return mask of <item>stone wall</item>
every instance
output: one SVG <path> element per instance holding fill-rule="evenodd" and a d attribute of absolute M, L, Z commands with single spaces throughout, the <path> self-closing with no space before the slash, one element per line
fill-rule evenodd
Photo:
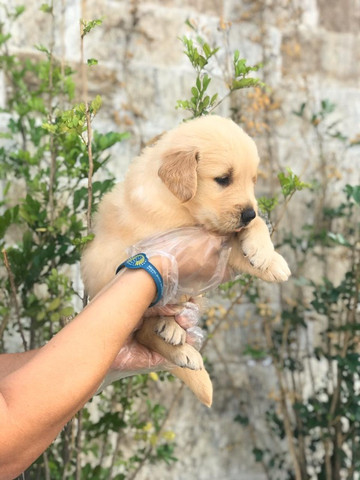
<path fill-rule="evenodd" d="M 82 3 L 78 0 L 54 0 L 56 11 L 56 26 L 50 27 L 48 17 L 38 10 L 41 2 L 28 0 L 26 11 L 14 32 L 12 49 L 26 55 L 37 55 L 34 44 L 48 44 L 54 32 L 55 53 L 77 67 L 79 60 L 79 18 L 103 18 L 104 24 L 86 39 L 86 56 L 99 59 L 99 66 L 90 68 L 89 77 L 90 95 L 101 94 L 104 105 L 94 125 L 100 130 L 129 130 L 132 134 L 131 140 L 117 147 L 110 166 L 120 179 L 131 159 L 149 139 L 179 123 L 184 114 L 174 108 L 177 100 L 187 98 L 195 77 L 178 38 L 191 33 L 185 22 L 188 18 L 197 23 L 203 35 L 222 45 L 228 40 L 229 50 L 238 49 L 251 65 L 262 61 L 264 79 L 269 87 L 268 94 L 271 103 L 265 108 L 254 107 L 254 99 L 245 92 L 236 93 L 222 105 L 218 113 L 225 115 L 233 114 L 255 137 L 261 154 L 263 175 L 258 187 L 259 194 L 271 193 L 275 183 L 275 172 L 289 165 L 295 172 L 310 178 L 316 166 L 315 140 L 310 127 L 293 114 L 304 102 L 313 110 L 319 109 L 320 101 L 326 98 L 337 105 L 333 118 L 341 120 L 341 127 L 351 139 L 359 133 L 360 105 L 360 32 L 359 28 L 360 6 L 357 0 L 188 0 L 90 0 Z M 213 375 L 215 390 L 214 407 L 209 411 L 197 403 L 188 391 L 182 391 L 176 411 L 169 420 L 169 425 L 176 433 L 179 446 L 176 454 L 180 460 L 171 469 L 156 466 L 147 468 L 137 478 L 143 480 L 152 478 L 182 480 L 261 480 L 266 478 L 252 457 L 253 439 L 248 436 L 249 432 L 233 421 L 242 400 L 252 402 L 254 421 L 262 418 L 266 409 L 266 396 L 273 386 L 273 371 L 266 363 L 253 365 L 239 354 L 250 331 L 240 329 L 236 318 L 245 318 L 252 313 L 245 305 L 234 317 L 234 321 L 220 332 L 212 351 L 206 353 L 214 363 Z M 335 195 L 343 183 L 359 181 L 359 151 L 354 149 L 345 156 L 342 164 L 334 165 L 333 174 L 341 176 Z M 297 216 L 302 214 L 301 203 L 307 199 L 299 195 L 298 204 L 288 222 L 296 229 Z M 226 92 L 221 75 L 221 69 L 217 68 L 212 91 Z M 173 385 L 160 388 L 159 394 L 170 402 L 175 390 Z M 258 421 L 257 430 L 270 448 L 274 439 L 266 438 L 262 423 Z M 6 92 L 4 77 L 0 76 L 0 103 L 4 104 Z M 331 157 L 338 145 L 329 141 L 325 152 Z M 278 301 L 278 288 L 269 291 L 275 305 Z M 231 28 L 225 29 L 226 22 L 231 22 Z M 219 57 L 224 59 L 224 51 L 220 51 Z M 221 355 L 227 362 L 218 362 Z"/>

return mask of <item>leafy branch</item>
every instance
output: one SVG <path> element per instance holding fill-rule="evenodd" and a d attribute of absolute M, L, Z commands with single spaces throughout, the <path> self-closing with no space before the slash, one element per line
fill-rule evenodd
<path fill-rule="evenodd" d="M 238 49 L 233 53 L 232 62 L 232 77 L 224 82 L 228 91 L 221 99 L 217 93 L 209 94 L 208 88 L 212 80 L 210 75 L 211 65 L 211 61 L 219 51 L 221 47 L 215 46 L 210 46 L 198 33 L 193 25 L 187 20 L 187 25 L 191 27 L 196 33 L 196 40 L 183 35 L 181 40 L 185 48 L 184 53 L 188 58 L 196 73 L 195 85 L 191 89 L 191 95 L 190 100 L 177 100 L 176 108 L 185 110 L 191 113 L 193 118 L 208 114 L 215 110 L 220 104 L 234 92 L 238 90 L 255 87 L 264 87 L 264 83 L 258 78 L 254 78 L 250 76 L 251 73 L 259 70 L 262 65 L 247 66 L 247 59 L 241 58 Z"/>

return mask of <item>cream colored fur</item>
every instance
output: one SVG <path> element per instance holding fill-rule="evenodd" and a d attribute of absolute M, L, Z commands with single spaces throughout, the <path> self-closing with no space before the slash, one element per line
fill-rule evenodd
<path fill-rule="evenodd" d="M 201 225 L 208 230 L 231 236 L 232 248 L 230 263 L 237 272 L 246 272 L 268 281 L 286 281 L 290 273 L 286 261 L 274 249 L 267 226 L 258 215 L 246 226 L 241 223 L 241 213 L 249 207 L 258 212 L 254 191 L 259 160 L 255 143 L 244 131 L 231 120 L 216 116 L 207 116 L 184 123 L 163 135 L 154 146 L 148 147 L 130 165 L 124 182 L 120 183 L 109 193 L 105 195 L 94 218 L 94 239 L 85 250 L 81 262 L 82 278 L 91 298 L 113 278 L 117 266 L 126 259 L 126 248 L 152 234 L 183 226 Z M 138 334 L 139 339 L 184 369 L 174 369 L 174 374 L 182 378 L 206 405 L 211 403 L 211 382 L 203 368 L 201 356 L 190 346 L 189 363 L 183 361 L 185 349 L 189 349 L 186 343 L 174 347 L 167 342 L 167 335 L 161 338 L 155 333 L 157 320 L 146 320 L 143 331 Z M 215 180 L 229 176 L 229 185 L 223 187 Z M 188 367 L 201 370 L 194 373 Z"/>

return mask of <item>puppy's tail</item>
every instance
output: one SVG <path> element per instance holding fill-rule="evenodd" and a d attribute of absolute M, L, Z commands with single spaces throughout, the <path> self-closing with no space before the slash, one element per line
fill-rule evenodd
<path fill-rule="evenodd" d="M 212 383 L 210 377 L 208 373 L 205 369 L 197 370 L 193 370 L 186 368 L 176 367 L 172 369 L 171 368 L 170 373 L 182 380 L 190 389 L 201 402 L 205 405 L 210 408 L 212 404 L 213 394 L 213 388 Z"/>

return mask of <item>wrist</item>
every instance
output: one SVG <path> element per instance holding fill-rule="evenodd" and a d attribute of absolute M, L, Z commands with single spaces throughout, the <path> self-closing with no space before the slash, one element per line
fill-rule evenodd
<path fill-rule="evenodd" d="M 162 278 L 163 282 L 163 293 L 162 297 L 157 305 L 162 306 L 168 304 L 170 300 L 174 299 L 178 286 L 178 271 L 176 259 L 171 255 L 166 253 L 160 254 L 149 255 L 149 260 L 159 272 Z"/>
<path fill-rule="evenodd" d="M 170 268 L 170 262 L 167 258 L 160 255 L 154 255 L 156 256 L 152 256 L 148 257 L 149 261 L 158 271 L 162 278 L 166 277 L 168 269 L 169 268 Z M 168 264 L 169 266 L 168 268 L 167 266 Z"/>
<path fill-rule="evenodd" d="M 125 268 L 132 270 L 141 270 L 147 273 L 152 279 L 156 287 L 156 297 L 150 305 L 150 307 L 154 306 L 160 301 L 163 296 L 163 281 L 162 276 L 154 264 L 150 262 L 146 254 L 144 253 L 138 253 L 131 256 L 117 267 L 116 271 L 116 275 Z"/>

